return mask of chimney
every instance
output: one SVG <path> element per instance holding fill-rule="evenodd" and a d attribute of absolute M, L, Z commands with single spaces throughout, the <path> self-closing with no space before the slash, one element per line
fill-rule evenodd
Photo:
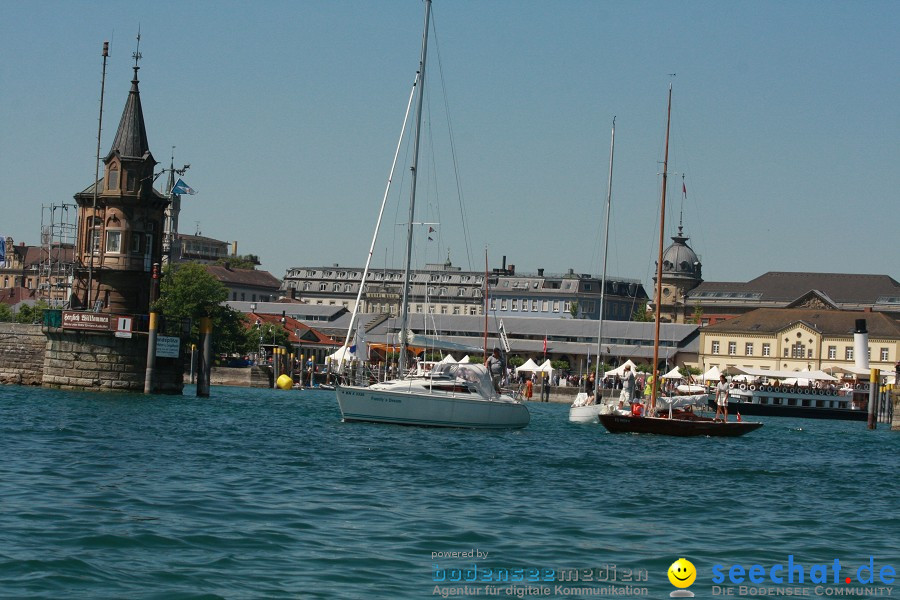
<path fill-rule="evenodd" d="M 542 268 L 538 268 L 538 275 L 539 277 L 543 277 L 544 275 L 544 269 Z"/>
<path fill-rule="evenodd" d="M 237 256 L 238 241 L 234 241 L 232 244 L 232 256 Z"/>
<path fill-rule="evenodd" d="M 865 319 L 856 319 L 855 323 L 854 338 L 854 361 L 856 369 L 869 370 L 868 345 L 868 336 Z"/>
<path fill-rule="evenodd" d="M 295 300 L 296 298 L 296 288 L 292 287 L 290 289 L 290 298 L 291 300 Z"/>
<path fill-rule="evenodd" d="M 502 260 L 502 268 L 505 272 L 506 269 L 507 256 L 503 255 Z"/>

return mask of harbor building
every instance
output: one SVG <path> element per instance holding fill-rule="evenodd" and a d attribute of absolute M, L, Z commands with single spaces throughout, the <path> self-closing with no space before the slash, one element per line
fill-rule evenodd
<path fill-rule="evenodd" d="M 712 325 L 760 308 L 836 310 L 841 311 L 870 311 L 887 314 L 900 322 L 900 284 L 888 275 L 797 272 L 768 272 L 747 282 L 703 282 L 701 259 L 688 243 L 688 238 L 679 224 L 677 235 L 671 238 L 673 242 L 663 252 L 661 322 L 682 323 L 696 323 L 702 326 Z M 653 312 L 652 302 L 648 312 Z"/>
<path fill-rule="evenodd" d="M 711 325 L 762 308 L 811 309 L 849 311 L 870 311 L 887 315 L 900 322 L 900 284 L 888 275 L 796 272 L 782 272 L 772 271 L 746 282 L 702 282 L 686 294 L 686 312 L 700 314 L 700 325 Z"/>
<path fill-rule="evenodd" d="M 7 297 L 14 295 L 32 297 L 36 300 L 42 300 L 50 306 L 58 306 L 68 301 L 72 282 L 72 272 L 74 249 L 72 244 L 56 244 L 50 243 L 40 246 L 25 245 L 24 241 L 15 246 L 13 238 L 9 237 L 5 240 L 6 253 L 0 263 L 0 289 L 7 292 Z M 13 291 L 20 289 L 25 291 Z"/>
<path fill-rule="evenodd" d="M 731 366 L 764 370 L 825 370 L 833 367 L 854 368 L 854 328 L 857 319 L 865 319 L 868 331 L 869 365 L 891 373 L 900 357 L 900 323 L 886 314 L 869 311 L 856 311 L 824 309 L 760 308 L 700 329 L 699 360 L 704 371 L 715 366 L 722 370 Z"/>
<path fill-rule="evenodd" d="M 228 298 L 233 301 L 270 302 L 277 299 L 281 282 L 267 271 L 262 270 L 238 268 L 232 267 L 227 261 L 222 265 L 207 264 L 203 266 L 208 273 L 225 286 L 228 291 Z"/>
<path fill-rule="evenodd" d="M 514 265 L 507 267 L 504 259 L 504 265 L 488 274 L 489 312 L 500 317 L 525 317 L 598 319 L 600 315 L 601 280 L 588 274 L 576 274 L 570 269 L 565 275 L 548 275 L 540 268 L 536 274 L 516 274 Z M 465 271 L 448 260 L 442 264 L 428 264 L 424 269 L 411 271 L 410 314 L 484 315 L 485 272 Z M 340 306 L 352 310 L 356 300 L 363 268 L 334 265 L 330 267 L 295 267 L 288 270 L 282 283 L 281 294 L 315 305 Z M 374 269 L 369 271 L 361 299 L 360 313 L 375 313 L 395 316 L 399 314 L 404 273 L 402 269 Z M 607 277 L 604 311 L 607 320 L 630 320 L 635 312 L 648 298 L 639 280 Z"/>

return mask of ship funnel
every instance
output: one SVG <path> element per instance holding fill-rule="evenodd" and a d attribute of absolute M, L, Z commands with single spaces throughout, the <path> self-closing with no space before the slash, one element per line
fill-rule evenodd
<path fill-rule="evenodd" d="M 857 319 L 855 322 L 854 337 L 854 350 L 855 368 L 868 371 L 869 367 L 868 344 L 868 335 L 865 319 Z"/>

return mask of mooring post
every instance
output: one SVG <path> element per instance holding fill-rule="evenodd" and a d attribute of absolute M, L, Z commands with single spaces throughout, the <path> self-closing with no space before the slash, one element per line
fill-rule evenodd
<path fill-rule="evenodd" d="M 211 347 L 212 319 L 208 317 L 204 317 L 200 319 L 200 334 L 201 354 L 199 364 L 196 396 L 200 397 L 209 397 L 210 393 Z"/>
<path fill-rule="evenodd" d="M 149 323 L 146 366 L 144 388 L 144 393 L 149 394 L 153 393 L 153 383 L 155 366 L 157 339 L 157 312 L 151 311 L 149 317 Z"/>
<path fill-rule="evenodd" d="M 868 405 L 868 414 L 867 427 L 870 431 L 876 429 L 877 421 L 877 406 L 879 395 L 879 388 L 880 370 L 874 367 L 870 372 L 870 383 Z"/>
<path fill-rule="evenodd" d="M 153 393 L 154 385 L 157 339 L 157 323 L 158 315 L 153 306 L 158 299 L 159 293 L 159 263 L 154 263 L 152 267 L 150 295 L 150 308 L 147 353 L 144 388 L 144 393 L 149 394 Z"/>

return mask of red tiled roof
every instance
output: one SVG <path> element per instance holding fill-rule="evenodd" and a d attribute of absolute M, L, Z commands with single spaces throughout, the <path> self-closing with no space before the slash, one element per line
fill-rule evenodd
<path fill-rule="evenodd" d="M 269 324 L 282 327 L 288 332 L 288 338 L 291 343 L 300 343 L 308 345 L 320 345 L 332 347 L 340 347 L 342 343 L 329 336 L 322 333 L 289 316 L 284 317 L 284 324 L 280 315 L 266 314 L 259 314 L 251 312 L 246 314 L 247 323 L 249 327 L 254 327 L 257 322 L 261 324 Z"/>

